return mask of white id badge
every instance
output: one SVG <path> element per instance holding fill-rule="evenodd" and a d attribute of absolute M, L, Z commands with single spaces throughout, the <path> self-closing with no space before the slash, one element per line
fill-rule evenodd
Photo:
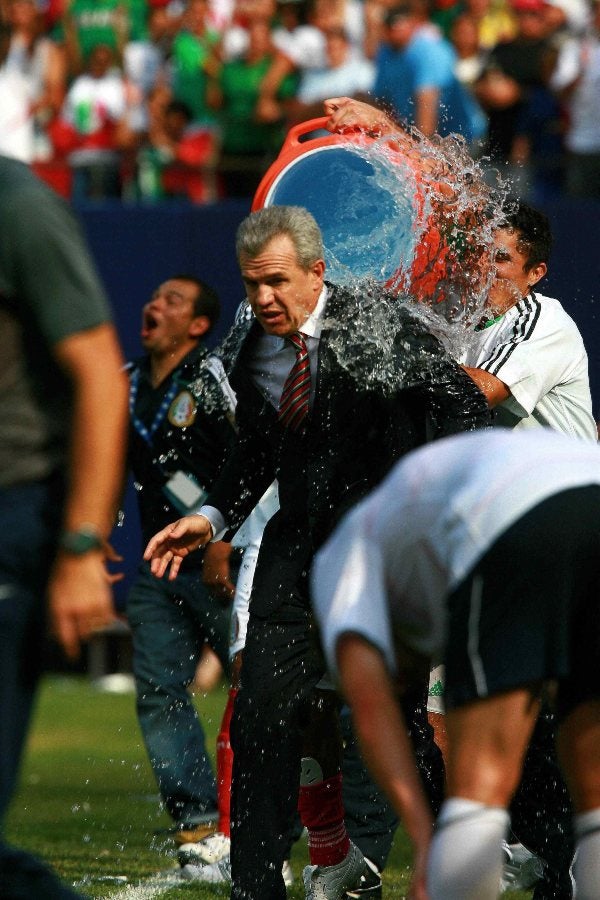
<path fill-rule="evenodd" d="M 183 514 L 187 514 L 200 506 L 206 497 L 207 493 L 192 476 L 181 471 L 177 471 L 163 487 L 163 491 L 169 501 L 177 510 Z"/>

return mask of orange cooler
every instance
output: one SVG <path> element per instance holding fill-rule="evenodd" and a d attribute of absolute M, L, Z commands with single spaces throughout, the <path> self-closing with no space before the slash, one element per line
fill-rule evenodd
<path fill-rule="evenodd" d="M 278 158 L 267 171 L 254 197 L 252 210 L 274 205 L 298 205 L 306 207 L 314 216 L 322 231 L 325 246 L 328 278 L 341 284 L 357 278 L 372 278 L 382 284 L 404 286 L 407 274 L 412 272 L 420 241 L 424 216 L 416 178 L 412 167 L 389 142 L 378 142 L 360 132 L 333 134 L 322 131 L 326 118 L 304 122 L 290 130 Z"/>

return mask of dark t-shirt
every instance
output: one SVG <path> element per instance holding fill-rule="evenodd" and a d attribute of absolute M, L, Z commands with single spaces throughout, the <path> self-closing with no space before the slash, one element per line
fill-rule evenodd
<path fill-rule="evenodd" d="M 552 51 L 551 44 L 546 40 L 527 41 L 518 38 L 511 41 L 499 44 L 493 49 L 488 60 L 487 68 L 499 70 L 505 75 L 514 79 L 523 90 L 519 101 L 505 108 L 489 110 L 488 149 L 494 158 L 507 159 L 510 154 L 520 115 L 529 99 L 531 90 L 544 83 L 544 65 Z"/>
<path fill-rule="evenodd" d="M 0 156 L 0 361 L 0 487 L 43 479 L 58 469 L 64 460 L 71 408 L 69 383 L 54 360 L 52 348 L 62 340 L 111 320 L 108 304 L 77 222 L 67 204 L 41 182 L 20 162 Z"/>
<path fill-rule="evenodd" d="M 208 491 L 221 468 L 235 437 L 231 411 L 216 379 L 204 364 L 207 354 L 204 348 L 198 347 L 186 356 L 178 368 L 155 389 L 151 384 L 148 358 L 143 358 L 129 367 L 134 402 L 130 428 L 129 461 L 136 484 L 143 538 L 146 543 L 154 533 L 182 515 L 183 511 L 173 506 L 164 491 L 165 485 L 177 471 L 191 476 L 203 490 Z M 192 554 L 188 563 L 201 562 L 201 554 Z"/>

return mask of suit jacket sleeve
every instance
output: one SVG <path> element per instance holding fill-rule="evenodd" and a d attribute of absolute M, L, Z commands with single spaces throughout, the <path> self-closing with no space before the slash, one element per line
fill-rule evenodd
<path fill-rule="evenodd" d="M 402 355 L 405 360 L 408 351 L 410 392 L 417 396 L 419 403 L 428 413 L 428 427 L 429 437 L 436 438 L 489 426 L 492 421 L 486 398 L 468 375 L 450 356 L 441 343 L 427 328 L 424 323 L 409 314 L 406 329 L 398 339 L 402 346 Z"/>
<path fill-rule="evenodd" d="M 224 539 L 229 541 L 235 532 L 251 512 L 275 477 L 270 446 L 266 434 L 266 429 L 261 427 L 261 419 L 253 405 L 240 402 L 236 408 L 237 439 L 205 503 L 218 509 L 225 518 L 229 530 Z"/>

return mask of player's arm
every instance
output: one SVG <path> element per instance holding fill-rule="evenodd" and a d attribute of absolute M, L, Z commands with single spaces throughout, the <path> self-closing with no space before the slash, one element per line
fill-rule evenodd
<path fill-rule="evenodd" d="M 506 384 L 494 375 L 483 369 L 463 366 L 464 371 L 467 373 L 487 399 L 488 405 L 491 409 L 506 400 L 510 395 L 510 391 Z"/>
<path fill-rule="evenodd" d="M 400 126 L 384 111 L 371 104 L 348 97 L 336 97 L 325 100 L 323 105 L 325 114 L 328 118 L 326 125 L 327 129 L 336 133 L 344 133 L 345 131 L 360 130 L 379 135 L 396 134 L 401 131 Z"/>
<path fill-rule="evenodd" d="M 71 430 L 67 494 L 64 515 L 64 529 L 66 533 L 88 532 L 105 542 L 113 525 L 122 486 L 126 439 L 128 387 L 119 345 L 113 325 L 104 324 L 70 335 L 55 344 L 53 353 L 72 384 L 74 396 Z M 68 656 L 72 658 L 78 654 L 80 641 L 88 637 L 93 630 L 106 624 L 114 618 L 111 590 L 105 567 L 106 547 L 101 546 L 79 555 L 60 548 L 49 583 L 49 609 L 52 628 Z"/>
<path fill-rule="evenodd" d="M 414 116 L 415 125 L 419 131 L 427 137 L 434 135 L 437 129 L 440 103 L 440 91 L 435 87 L 429 87 L 418 90 L 415 95 Z"/>
<path fill-rule="evenodd" d="M 416 171 L 432 179 L 432 185 L 447 201 L 456 197 L 456 189 L 452 186 L 456 181 L 456 175 L 437 149 L 433 147 L 424 135 L 407 128 L 395 120 L 386 112 L 375 105 L 347 97 L 337 97 L 324 100 L 324 110 L 327 117 L 326 127 L 330 131 L 341 134 L 354 131 L 360 131 L 374 137 L 385 136 L 389 138 L 390 147 L 396 152 L 401 153 L 410 161 Z M 462 182 L 460 190 L 465 190 Z"/>
<path fill-rule="evenodd" d="M 336 651 L 337 663 L 342 690 L 352 710 L 354 726 L 366 764 L 401 818 L 414 848 L 414 865 L 412 895 L 415 900 L 425 900 L 425 867 L 432 829 L 432 817 L 424 794 L 403 715 L 397 700 L 393 683 L 381 653 L 371 644 L 355 633 L 345 633 L 338 641 Z"/>

